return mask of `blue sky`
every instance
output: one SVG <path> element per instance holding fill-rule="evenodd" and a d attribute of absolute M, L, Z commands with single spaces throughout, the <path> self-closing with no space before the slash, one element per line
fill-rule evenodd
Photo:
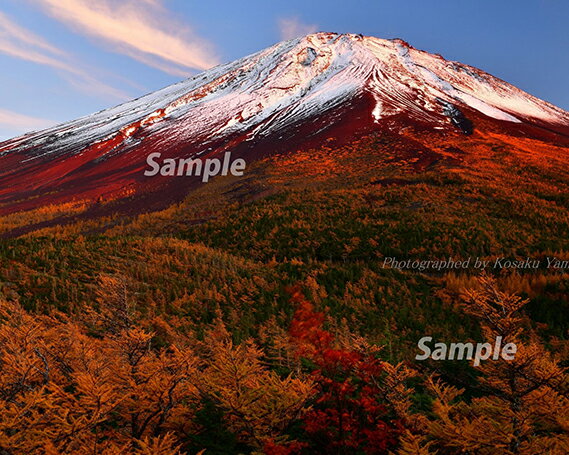
<path fill-rule="evenodd" d="M 190 76 L 218 63 L 229 61 L 257 51 L 285 38 L 313 31 L 351 32 L 386 38 L 402 38 L 419 48 L 478 67 L 562 108 L 569 110 L 569 2 L 561 0 L 479 0 L 475 2 L 454 0 L 300 0 L 276 1 L 112 0 L 1 0 L 0 10 L 0 140 L 31 130 L 79 117 L 142 95 Z"/>

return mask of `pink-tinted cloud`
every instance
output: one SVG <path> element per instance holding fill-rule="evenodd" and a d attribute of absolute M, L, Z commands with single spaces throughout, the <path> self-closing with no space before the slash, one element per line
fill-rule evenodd
<path fill-rule="evenodd" d="M 318 30 L 318 26 L 314 24 L 305 24 L 300 21 L 298 17 L 292 17 L 288 18 L 284 18 L 280 19 L 278 23 L 281 37 L 281 39 L 286 40 L 297 38 L 309 34 L 314 33 Z"/>
<path fill-rule="evenodd" d="M 7 17 L 4 13 L 0 12 L 0 40 L 12 40 L 49 53 L 57 55 L 64 55 L 64 52 L 49 43 L 41 37 L 15 23 Z"/>
<path fill-rule="evenodd" d="M 92 94 L 98 94 L 115 99 L 124 100 L 130 98 L 127 94 L 102 82 L 93 76 L 90 71 L 74 61 L 72 57 L 62 50 L 56 47 L 31 31 L 15 23 L 7 16 L 0 12 L 0 52 L 10 56 L 53 68 L 61 73 L 72 85 Z"/>
<path fill-rule="evenodd" d="M 166 9 L 161 0 L 96 0 L 32 0 L 43 8 L 49 15 L 71 27 L 75 32 L 87 35 L 111 47 L 113 51 L 125 54 L 146 64 L 175 75 L 188 74 L 190 69 L 207 69 L 219 63 L 211 44 L 198 36 L 186 25 L 177 20 Z"/>
<path fill-rule="evenodd" d="M 43 129 L 53 125 L 58 122 L 50 120 L 25 115 L 8 110 L 0 109 L 0 127 L 4 127 L 23 132 L 33 130 Z"/>

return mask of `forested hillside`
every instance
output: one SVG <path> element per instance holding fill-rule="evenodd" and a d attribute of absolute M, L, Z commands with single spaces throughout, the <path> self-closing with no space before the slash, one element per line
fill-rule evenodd
<path fill-rule="evenodd" d="M 133 215 L 113 210 L 113 201 L 98 201 L 106 216 L 83 216 L 91 206 L 86 200 L 13 214 L 0 218 L 0 454 L 226 454 L 247 453 L 286 454 L 564 454 L 569 451 L 568 384 L 569 268 L 561 266 L 569 259 L 569 174 L 567 148 L 546 141 L 502 135 L 491 129 L 466 138 L 460 133 L 439 136 L 411 129 L 402 135 L 372 134 L 344 144 L 335 143 L 258 160 L 243 177 L 220 177 L 190 193 L 184 201 L 157 212 Z M 492 342 L 497 336 L 519 345 L 515 361 L 487 361 L 476 367 L 467 360 L 416 360 L 418 340 L 425 336 L 444 342 Z M 486 269 L 395 269 L 386 265 L 386 258 L 421 260 L 527 260 L 540 261 L 537 268 L 490 266 Z M 560 267 L 548 267 L 548 259 L 558 258 Z"/>

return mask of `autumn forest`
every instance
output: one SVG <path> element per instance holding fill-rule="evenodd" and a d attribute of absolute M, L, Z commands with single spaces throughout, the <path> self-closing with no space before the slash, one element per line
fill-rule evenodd
<path fill-rule="evenodd" d="M 277 154 L 249 163 L 244 176 L 218 176 L 166 209 L 134 214 L 114 209 L 114 200 L 98 200 L 106 216 L 88 216 L 92 202 L 79 200 L 3 215 L 0 225 L 0 455 L 127 454 L 139 455 L 224 454 L 561 455 L 569 453 L 569 269 L 545 267 L 546 258 L 569 260 L 569 174 L 567 146 L 519 135 L 508 135 L 489 125 L 467 137 L 459 131 L 437 134 L 410 128 L 400 133 L 378 132 L 345 142 L 328 141 L 322 146 Z M 426 336 L 445 342 L 493 343 L 497 337 L 518 347 L 514 360 L 487 360 L 475 366 L 471 360 L 416 360 L 418 340 Z M 385 257 L 416 260 L 473 259 L 541 260 L 542 267 L 526 269 L 507 267 L 425 270 L 385 267 Z"/>

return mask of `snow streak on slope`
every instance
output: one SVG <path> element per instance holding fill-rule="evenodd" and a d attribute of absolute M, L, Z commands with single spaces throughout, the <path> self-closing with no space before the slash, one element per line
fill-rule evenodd
<path fill-rule="evenodd" d="M 0 155 L 16 151 L 23 152 L 28 160 L 57 155 L 79 154 L 88 147 L 99 144 L 100 158 L 124 145 L 132 145 L 148 136 L 162 137 L 164 141 L 182 142 L 200 140 L 206 152 L 208 142 L 238 132 L 245 132 L 249 139 L 273 133 L 292 124 L 322 113 L 364 92 L 369 92 L 377 103 L 371 115 L 377 123 L 401 112 L 417 120 L 432 123 L 435 128 L 451 125 L 447 113 L 454 108 L 470 108 L 496 119 L 515 123 L 539 121 L 562 126 L 569 126 L 569 114 L 473 67 L 445 60 L 441 57 L 414 49 L 401 40 L 384 40 L 370 37 L 319 33 L 282 43 L 250 56 L 212 69 L 192 78 L 127 103 L 38 133 L 34 133 L 0 144 Z"/>

